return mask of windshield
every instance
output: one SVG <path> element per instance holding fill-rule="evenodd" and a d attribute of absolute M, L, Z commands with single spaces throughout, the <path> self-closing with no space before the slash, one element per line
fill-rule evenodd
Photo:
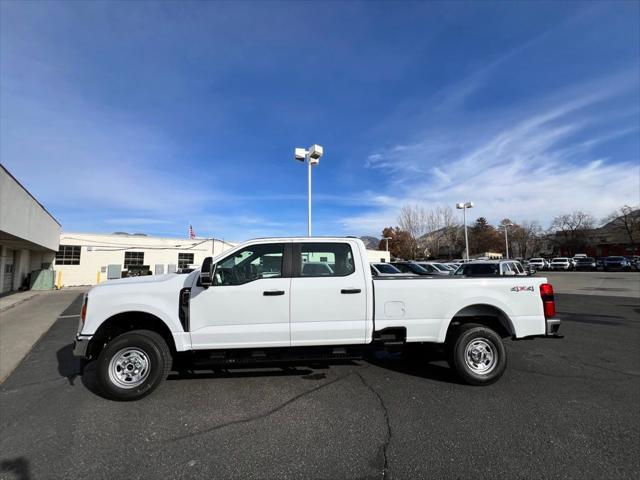
<path fill-rule="evenodd" d="M 443 265 L 438 263 L 429 263 L 429 265 L 442 272 L 449 272 L 449 269 Z"/>
<path fill-rule="evenodd" d="M 401 272 L 396 268 L 392 265 L 383 263 L 381 264 L 376 264 L 374 265 L 377 270 L 381 273 L 396 274 Z"/>
<path fill-rule="evenodd" d="M 590 257 L 581 257 L 583 258 L 578 258 L 577 261 L 581 263 L 590 263 L 594 262 L 594 258 Z"/>
<path fill-rule="evenodd" d="M 614 256 L 612 257 L 608 257 L 607 260 L 618 261 L 626 260 L 623 258 L 625 257 L 618 256 Z"/>
<path fill-rule="evenodd" d="M 568 262 L 568 259 L 566 258 L 556 258 L 552 260 L 552 263 L 564 263 Z"/>

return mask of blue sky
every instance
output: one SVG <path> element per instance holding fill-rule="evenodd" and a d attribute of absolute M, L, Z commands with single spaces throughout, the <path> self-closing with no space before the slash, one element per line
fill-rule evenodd
<path fill-rule="evenodd" d="M 264 235 L 301 235 L 306 233 L 306 169 L 293 160 L 293 147 L 322 143 L 326 152 L 314 174 L 314 233 L 324 235 L 379 235 L 384 226 L 395 225 L 398 211 L 403 204 L 420 204 L 428 208 L 468 200 L 477 203 L 471 217 L 549 222 L 554 215 L 581 208 L 599 218 L 619 206 L 640 203 L 640 4 L 636 2 L 268 2 L 1 2 L 0 7 L 0 157 L 3 164 L 53 213 L 67 231 L 109 232 L 124 231 L 184 237 L 190 221 L 199 235 L 238 240 Z"/>

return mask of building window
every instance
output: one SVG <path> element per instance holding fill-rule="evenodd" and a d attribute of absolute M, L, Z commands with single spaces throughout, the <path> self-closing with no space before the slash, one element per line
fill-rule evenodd
<path fill-rule="evenodd" d="M 124 258 L 124 268 L 127 269 L 132 266 L 142 266 L 144 263 L 144 252 L 126 251 Z"/>
<path fill-rule="evenodd" d="M 60 245 L 58 252 L 56 253 L 56 257 L 55 261 L 56 265 L 80 265 L 81 250 L 81 246 L 64 245 Z"/>
<path fill-rule="evenodd" d="M 194 254 L 192 253 L 178 253 L 178 268 L 186 268 L 190 265 L 194 263 Z"/>

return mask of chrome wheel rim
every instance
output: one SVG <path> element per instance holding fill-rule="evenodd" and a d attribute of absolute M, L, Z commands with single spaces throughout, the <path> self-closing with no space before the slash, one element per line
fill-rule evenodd
<path fill-rule="evenodd" d="M 498 355 L 495 347 L 492 342 L 484 338 L 476 338 L 467 344 L 464 355 L 466 366 L 473 372 L 481 375 L 485 375 L 491 372 L 495 367 L 497 363 Z"/>
<path fill-rule="evenodd" d="M 139 349 L 133 348 L 125 348 L 116 353 L 112 358 L 109 365 L 109 376 L 112 383 L 121 388 L 127 389 L 134 388 L 142 384 L 147 379 L 150 369 L 150 363 L 149 358 L 145 352 Z"/>

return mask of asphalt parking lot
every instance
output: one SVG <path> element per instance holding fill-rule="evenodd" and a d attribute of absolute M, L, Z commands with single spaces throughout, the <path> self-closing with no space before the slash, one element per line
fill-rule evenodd
<path fill-rule="evenodd" d="M 71 296 L 68 307 L 0 388 L 0 478 L 323 478 L 640 478 L 640 301 L 637 296 L 590 291 L 557 294 L 558 315 L 564 319 L 562 340 L 507 341 L 509 364 L 503 379 L 488 388 L 461 385 L 443 362 L 407 361 L 392 356 L 328 366 L 200 372 L 170 379 L 151 396 L 134 403 L 112 402 L 97 396 L 91 364 L 81 376 L 78 362 L 72 357 L 70 344 L 76 328 L 80 294 Z M 596 277 L 588 277 L 583 287 L 566 286 L 556 279 L 556 291 L 597 287 Z M 27 303 L 14 307 L 13 315 L 31 306 Z"/>

